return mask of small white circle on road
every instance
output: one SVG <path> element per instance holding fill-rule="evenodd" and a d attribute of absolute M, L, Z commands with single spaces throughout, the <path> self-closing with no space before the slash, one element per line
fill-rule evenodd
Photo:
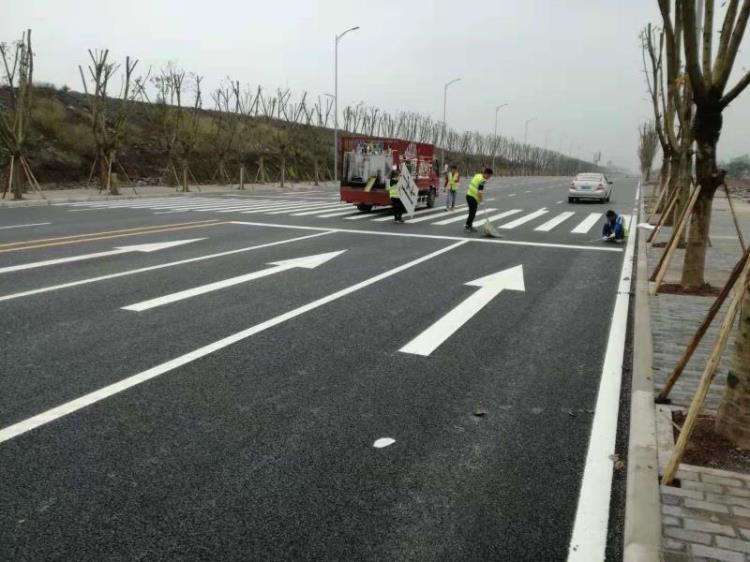
<path fill-rule="evenodd" d="M 384 448 L 391 445 L 395 443 L 395 439 L 389 438 L 390 437 L 385 437 L 383 438 L 378 439 L 373 443 L 373 447 L 378 448 Z"/>

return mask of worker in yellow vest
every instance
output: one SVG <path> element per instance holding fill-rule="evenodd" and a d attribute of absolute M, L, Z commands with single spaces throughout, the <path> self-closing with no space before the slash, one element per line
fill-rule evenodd
<path fill-rule="evenodd" d="M 393 210 L 395 223 L 404 223 L 402 216 L 405 209 L 400 199 L 399 187 L 398 186 L 400 176 L 398 171 L 394 169 L 391 174 L 389 186 L 389 196 Z"/>
<path fill-rule="evenodd" d="M 475 174 L 471 179 L 467 193 L 466 198 L 469 209 L 465 230 L 472 232 L 477 232 L 473 226 L 473 222 L 477 212 L 478 205 L 482 201 L 485 182 L 494 174 L 492 168 L 485 168 L 483 172 Z"/>
<path fill-rule="evenodd" d="M 445 184 L 446 194 L 446 211 L 455 208 L 455 204 L 456 196 L 460 181 L 460 177 L 457 165 L 452 165 L 446 176 Z"/>

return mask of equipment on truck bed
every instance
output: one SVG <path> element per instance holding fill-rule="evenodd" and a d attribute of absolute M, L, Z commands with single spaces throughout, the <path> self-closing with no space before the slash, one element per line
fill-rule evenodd
<path fill-rule="evenodd" d="M 342 201 L 355 204 L 360 211 L 367 212 L 378 206 L 386 207 L 391 205 L 388 189 L 391 171 L 395 169 L 400 170 L 403 179 L 402 200 L 408 215 L 412 216 L 417 206 L 422 205 L 433 208 L 437 193 L 438 178 L 433 145 L 395 139 L 368 137 L 342 137 L 338 149 L 340 153 L 341 171 L 340 197 Z"/>

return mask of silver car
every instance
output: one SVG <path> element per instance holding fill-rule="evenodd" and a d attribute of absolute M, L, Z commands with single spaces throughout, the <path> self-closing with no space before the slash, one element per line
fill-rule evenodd
<path fill-rule="evenodd" d="M 602 203 L 609 202 L 611 198 L 613 190 L 613 183 L 603 173 L 579 173 L 572 181 L 569 188 L 568 202 L 573 203 L 582 200 L 591 200 L 598 201 Z"/>

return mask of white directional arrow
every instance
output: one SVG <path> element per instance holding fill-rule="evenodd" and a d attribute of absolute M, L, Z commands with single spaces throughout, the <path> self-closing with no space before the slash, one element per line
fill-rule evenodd
<path fill-rule="evenodd" d="M 204 238 L 192 239 L 167 242 L 136 245 L 117 247 L 114 250 L 68 257 L 42 261 L 0 268 L 0 274 L 37 268 L 61 264 L 81 261 L 133 252 L 143 252 L 148 253 L 170 248 L 206 239 Z"/>
<path fill-rule="evenodd" d="M 428 356 L 495 297 L 504 290 L 526 291 L 525 290 L 522 264 L 466 283 L 467 286 L 479 287 L 479 289 L 423 332 L 399 350 L 402 352 L 419 355 Z"/>
<path fill-rule="evenodd" d="M 135 311 L 139 312 L 199 295 L 229 287 L 296 268 L 314 269 L 345 252 L 346 250 L 333 252 L 274 262 L 268 263 L 273 267 L 239 276 L 185 290 L 123 307 L 123 310 Z"/>

